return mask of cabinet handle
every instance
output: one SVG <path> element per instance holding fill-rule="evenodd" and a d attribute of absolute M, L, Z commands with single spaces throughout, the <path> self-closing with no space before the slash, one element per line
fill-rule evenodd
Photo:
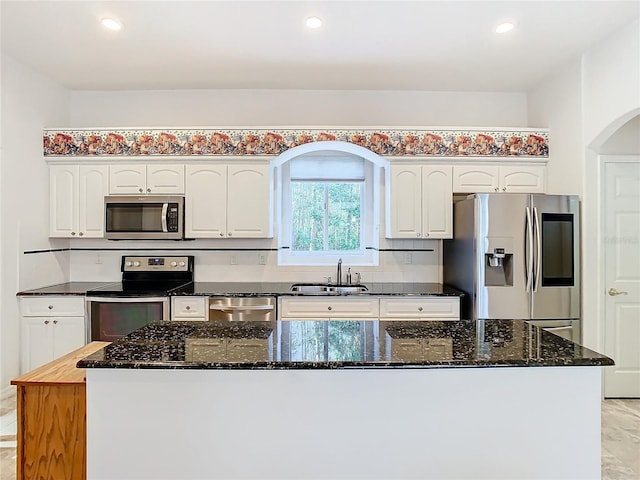
<path fill-rule="evenodd" d="M 48 305 L 48 309 L 51 310 L 54 308 L 53 305 Z"/>
<path fill-rule="evenodd" d="M 423 311 L 423 307 L 418 307 L 418 311 L 422 312 Z"/>
<path fill-rule="evenodd" d="M 149 188 L 147 188 L 147 192 L 150 193 L 151 191 L 151 189 Z"/>
<path fill-rule="evenodd" d="M 58 323 L 58 320 L 54 320 L 53 323 L 56 324 Z"/>
<path fill-rule="evenodd" d="M 81 232 L 80 231 L 79 236 L 83 236 L 84 234 L 85 233 Z"/>
<path fill-rule="evenodd" d="M 192 308 L 190 306 L 186 306 L 186 310 L 190 310 Z"/>
<path fill-rule="evenodd" d="M 228 234 L 229 237 L 233 235 L 232 234 L 230 231 Z"/>
<path fill-rule="evenodd" d="M 221 232 L 220 235 L 222 237 L 224 237 L 224 233 Z"/>
<path fill-rule="evenodd" d="M 419 237 L 422 235 L 419 233 L 417 233 L 416 236 Z"/>
<path fill-rule="evenodd" d="M 495 187 L 494 190 L 496 192 L 500 191 L 499 190 L 499 187 Z"/>
<path fill-rule="evenodd" d="M 328 310 L 331 311 L 332 309 L 331 305 L 330 307 L 329 305 Z"/>
<path fill-rule="evenodd" d="M 142 193 L 143 192 L 143 188 L 139 188 L 139 192 Z"/>
<path fill-rule="evenodd" d="M 75 234 L 77 233 L 72 231 L 71 234 L 73 236 L 77 235 Z"/>
<path fill-rule="evenodd" d="M 44 324 L 48 324 L 51 322 L 49 320 L 45 320 L 44 323 Z"/>
<path fill-rule="evenodd" d="M 430 234 L 429 233 L 425 233 L 424 235 L 425 237 L 429 237 Z"/>
<path fill-rule="evenodd" d="M 503 187 L 502 190 L 504 193 L 506 191 L 506 187 Z"/>

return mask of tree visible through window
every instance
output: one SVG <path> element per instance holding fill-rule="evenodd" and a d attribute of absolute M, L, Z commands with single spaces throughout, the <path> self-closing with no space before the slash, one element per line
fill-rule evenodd
<path fill-rule="evenodd" d="M 293 251 L 325 252 L 330 251 L 361 251 L 361 217 L 363 201 L 362 182 L 291 181 L 291 234 Z"/>

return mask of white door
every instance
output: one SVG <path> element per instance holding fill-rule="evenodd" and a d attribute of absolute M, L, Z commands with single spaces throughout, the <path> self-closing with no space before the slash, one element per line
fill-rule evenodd
<path fill-rule="evenodd" d="M 186 177 L 185 234 L 186 238 L 220 238 L 226 236 L 227 208 L 227 165 L 186 165 Z"/>
<path fill-rule="evenodd" d="M 146 193 L 146 165 L 109 165 L 109 189 L 111 194 L 134 194 Z"/>
<path fill-rule="evenodd" d="M 424 238 L 452 238 L 453 236 L 452 166 L 422 166 L 422 234 Z"/>
<path fill-rule="evenodd" d="M 79 235 L 88 238 L 102 238 L 104 234 L 105 215 L 104 196 L 108 194 L 109 171 L 107 165 L 81 165 L 79 170 Z"/>
<path fill-rule="evenodd" d="M 185 165 L 164 165 L 147 165 L 146 174 L 146 192 L 152 194 L 184 194 L 185 190 Z"/>
<path fill-rule="evenodd" d="M 78 175 L 79 167 L 76 165 L 57 165 L 50 167 L 50 237 L 75 237 L 78 232 Z"/>
<path fill-rule="evenodd" d="M 387 236 L 391 238 L 422 238 L 422 225 L 421 221 L 422 215 L 422 167 L 418 165 L 390 165 L 390 185 L 391 193 L 388 207 L 387 224 L 391 226 Z"/>
<path fill-rule="evenodd" d="M 640 397 L 640 157 L 624 157 L 626 161 L 617 161 L 611 156 L 611 162 L 606 158 L 604 164 L 602 205 L 603 225 L 602 247 L 604 251 L 605 291 L 605 311 L 604 334 L 605 353 L 615 360 L 615 367 L 605 367 L 605 397 Z"/>
<path fill-rule="evenodd" d="M 469 166 L 457 165 L 453 167 L 453 191 L 457 193 L 490 193 L 497 192 L 499 188 L 499 166 Z"/>

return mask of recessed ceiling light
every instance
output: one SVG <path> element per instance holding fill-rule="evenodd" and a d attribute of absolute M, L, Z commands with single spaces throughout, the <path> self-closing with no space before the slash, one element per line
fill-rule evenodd
<path fill-rule="evenodd" d="M 102 18 L 100 22 L 102 26 L 110 30 L 114 30 L 115 31 L 122 29 L 122 24 L 117 20 L 113 18 L 107 17 L 103 18 Z"/>
<path fill-rule="evenodd" d="M 515 23 L 511 22 L 505 22 L 498 25 L 498 26 L 495 31 L 497 33 L 505 33 L 510 31 L 515 27 Z"/>
<path fill-rule="evenodd" d="M 322 19 L 316 16 L 310 16 L 312 17 L 308 17 L 305 21 L 305 25 L 309 28 L 314 29 L 321 27 L 323 23 Z"/>

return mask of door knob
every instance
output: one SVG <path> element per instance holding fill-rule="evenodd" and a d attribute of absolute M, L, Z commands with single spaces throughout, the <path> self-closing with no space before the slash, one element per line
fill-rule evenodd
<path fill-rule="evenodd" d="M 608 293 L 610 296 L 627 295 L 628 293 L 629 292 L 623 291 L 619 291 L 613 288 L 609 288 Z"/>

